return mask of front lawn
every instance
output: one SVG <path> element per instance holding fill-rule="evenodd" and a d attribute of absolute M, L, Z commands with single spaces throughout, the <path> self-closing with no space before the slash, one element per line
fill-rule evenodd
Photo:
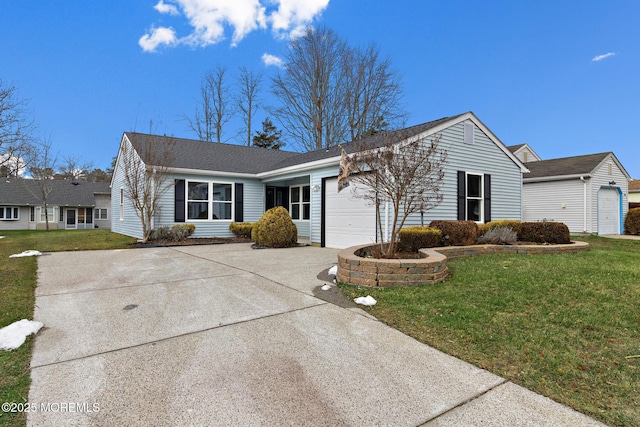
<path fill-rule="evenodd" d="M 339 285 L 349 298 L 371 295 L 379 302 L 366 310 L 378 319 L 418 340 L 576 409 L 609 425 L 622 426 L 640 426 L 640 241 L 618 240 L 594 237 L 580 237 L 591 245 L 591 252 L 561 255 L 489 255 L 448 261 L 453 277 L 441 284 L 412 288 L 378 289 Z"/>
<path fill-rule="evenodd" d="M 33 319 L 37 273 L 37 258 L 31 257 L 9 259 L 10 255 L 32 249 L 42 252 L 124 248 L 133 247 L 135 239 L 98 229 L 100 230 L 77 230 L 73 231 L 57 230 L 48 232 L 44 231 L 0 231 L 4 238 L 0 240 L 0 328 L 22 319 Z M 30 381 L 29 370 L 33 340 L 33 335 L 19 348 L 12 351 L 0 351 L 0 403 L 27 403 Z M 17 426 L 26 424 L 26 415 L 0 412 L 0 426 Z"/>

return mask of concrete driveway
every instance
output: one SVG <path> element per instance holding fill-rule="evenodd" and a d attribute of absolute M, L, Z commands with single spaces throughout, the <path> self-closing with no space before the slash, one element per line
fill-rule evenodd
<path fill-rule="evenodd" d="M 35 339 L 29 401 L 37 411 L 28 413 L 28 426 L 72 425 L 239 426 L 314 425 L 395 426 L 500 425 L 594 425 L 598 423 L 565 407 L 422 344 L 376 321 L 357 308 L 343 308 L 313 296 L 324 283 L 316 277 L 336 262 L 337 250 L 309 247 L 253 251 L 248 244 L 221 245 L 44 254 L 39 260 L 35 318 L 46 326 Z"/>

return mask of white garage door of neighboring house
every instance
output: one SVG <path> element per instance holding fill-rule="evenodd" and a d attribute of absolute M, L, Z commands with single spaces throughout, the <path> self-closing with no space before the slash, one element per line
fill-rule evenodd
<path fill-rule="evenodd" d="M 337 193 L 337 178 L 325 180 L 325 246 L 332 248 L 345 248 L 350 246 L 376 242 L 376 220 L 375 207 L 368 205 L 366 200 L 354 197 L 352 193 L 354 184 Z"/>
<path fill-rule="evenodd" d="M 608 188 L 601 188 L 598 193 L 598 234 L 606 235 L 607 234 L 620 234 L 620 217 L 619 206 L 620 208 L 619 194 L 616 189 Z"/>

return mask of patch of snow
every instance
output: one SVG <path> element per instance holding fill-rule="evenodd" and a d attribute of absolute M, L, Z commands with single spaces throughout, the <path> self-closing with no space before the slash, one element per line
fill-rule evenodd
<path fill-rule="evenodd" d="M 326 284 L 320 288 L 324 291 L 326 291 L 331 289 L 331 285 L 327 284 Z"/>
<path fill-rule="evenodd" d="M 354 299 L 354 303 L 367 306 L 372 306 L 376 304 L 377 302 L 374 298 L 368 295 L 365 297 L 359 297 Z"/>
<path fill-rule="evenodd" d="M 328 274 L 331 275 L 335 276 L 337 273 L 337 265 L 335 265 L 328 270 Z"/>
<path fill-rule="evenodd" d="M 42 254 L 41 252 L 34 250 L 28 250 L 18 254 L 14 254 L 9 256 L 9 258 L 27 257 L 30 256 L 41 256 Z"/>
<path fill-rule="evenodd" d="M 27 336 L 31 334 L 35 334 L 43 327 L 43 323 L 36 321 L 31 321 L 23 319 L 0 329 L 0 350 L 11 350 L 20 347 L 25 341 Z"/>

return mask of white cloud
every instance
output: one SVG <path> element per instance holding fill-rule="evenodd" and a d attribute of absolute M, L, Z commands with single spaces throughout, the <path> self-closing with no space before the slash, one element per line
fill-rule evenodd
<path fill-rule="evenodd" d="M 286 33 L 291 37 L 296 37 L 302 34 L 307 26 L 312 22 L 315 17 L 323 12 L 329 4 L 329 0 L 278 0 L 279 6 L 277 10 L 268 17 L 271 24 L 273 31 L 279 34 Z"/>
<path fill-rule="evenodd" d="M 592 59 L 592 62 L 596 62 L 601 61 L 612 56 L 614 56 L 617 54 L 613 52 L 610 52 L 608 53 L 596 56 Z"/>
<path fill-rule="evenodd" d="M 276 66 L 282 68 L 284 67 L 284 63 L 282 59 L 274 55 L 268 54 L 269 53 L 264 53 L 261 58 L 264 64 L 268 66 Z"/>
<path fill-rule="evenodd" d="M 292 37 L 301 34 L 328 5 L 330 0 L 171 0 L 160 0 L 154 7 L 158 12 L 175 16 L 184 14 L 193 30 L 190 34 L 178 38 L 173 28 L 163 27 L 153 28 L 151 32 L 140 38 L 139 43 L 143 50 L 153 52 L 160 44 L 169 45 L 186 44 L 200 47 L 218 43 L 225 39 L 225 31 L 228 26 L 234 30 L 231 40 L 232 47 L 236 45 L 251 32 L 260 29 L 265 29 L 270 26 L 274 33 L 281 37 L 286 36 Z"/>
<path fill-rule="evenodd" d="M 179 15 L 179 12 L 176 6 L 171 4 L 167 4 L 162 0 L 160 0 L 154 7 L 159 13 L 173 15 L 171 16 L 175 16 Z"/>
<path fill-rule="evenodd" d="M 144 51 L 150 52 L 154 52 L 159 45 L 171 45 L 175 44 L 177 40 L 175 31 L 173 28 L 161 27 L 156 28 L 152 28 L 150 34 L 146 34 L 139 39 L 139 44 Z"/>

